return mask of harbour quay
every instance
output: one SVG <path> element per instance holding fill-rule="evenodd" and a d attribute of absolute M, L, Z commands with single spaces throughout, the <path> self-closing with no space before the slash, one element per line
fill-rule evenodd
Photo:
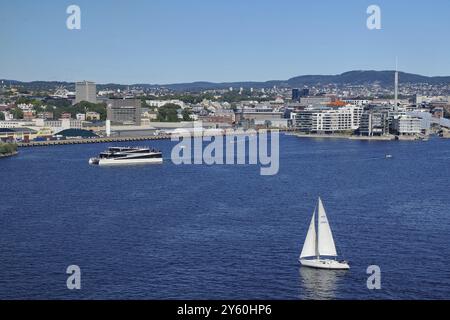
<path fill-rule="evenodd" d="M 17 143 L 18 147 L 28 147 L 51 146 L 64 145 L 85 144 L 102 143 L 121 142 L 144 141 L 149 140 L 153 140 L 170 139 L 170 135 L 166 135 L 162 136 L 147 136 L 125 137 L 112 137 L 98 138 L 78 139 L 56 140 L 39 141 L 21 142 Z"/>
<path fill-rule="evenodd" d="M 122 142 L 147 141 L 154 140 L 165 140 L 170 139 L 174 136 L 171 134 L 166 134 L 162 135 L 156 135 L 134 136 L 121 136 L 109 137 L 87 138 L 68 139 L 60 140 L 31 141 L 27 142 L 17 142 L 17 147 L 29 147 L 52 146 L 64 145 L 87 144 L 101 143 Z M 209 136 L 244 135 L 248 133 L 244 130 L 232 131 L 221 130 L 219 131 L 215 131 L 210 133 L 206 132 L 200 133 L 194 133 L 190 135 L 192 137 L 205 136 Z M 257 130 L 258 133 L 265 131 L 270 131 L 270 129 L 266 129 L 262 130 Z M 283 132 L 292 131 L 290 130 L 280 130 L 276 129 L 278 131 Z M 175 135 L 178 137 L 183 137 L 183 135 Z"/>

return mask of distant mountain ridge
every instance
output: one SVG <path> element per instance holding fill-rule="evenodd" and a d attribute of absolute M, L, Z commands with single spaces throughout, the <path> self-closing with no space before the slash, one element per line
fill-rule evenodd
<path fill-rule="evenodd" d="M 395 71 L 355 70 L 336 75 L 304 75 L 291 78 L 287 80 L 273 80 L 262 82 L 253 81 L 227 82 L 218 83 L 212 82 L 202 81 L 187 83 L 180 83 L 160 85 L 156 84 L 133 84 L 127 85 L 110 83 L 97 85 L 98 89 L 102 90 L 107 88 L 114 89 L 124 89 L 128 87 L 155 88 L 166 88 L 177 91 L 193 91 L 213 89 L 226 89 L 230 87 L 237 88 L 241 87 L 258 89 L 263 88 L 269 88 L 274 86 L 283 87 L 296 87 L 331 84 L 340 85 L 364 85 L 377 83 L 383 86 L 392 86 L 394 81 L 394 75 Z M 400 83 L 410 83 L 414 84 L 421 83 L 426 83 L 435 85 L 440 84 L 450 84 L 450 76 L 433 76 L 431 77 L 403 72 L 399 72 Z M 5 84 L 22 85 L 25 87 L 47 89 L 63 86 L 67 88 L 74 88 L 74 82 L 52 81 L 40 81 L 24 82 L 12 80 L 2 80 Z"/>

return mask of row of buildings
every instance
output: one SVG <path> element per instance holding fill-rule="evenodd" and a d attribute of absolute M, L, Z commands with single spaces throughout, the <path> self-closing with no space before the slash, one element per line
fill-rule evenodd
<path fill-rule="evenodd" d="M 426 128 L 423 127 L 421 118 L 416 116 L 411 115 L 405 110 L 399 110 L 392 106 L 368 105 L 366 106 L 350 105 L 339 107 L 312 107 L 293 113 L 294 126 L 302 133 L 325 134 L 348 133 L 355 133 L 365 136 L 381 136 L 390 134 L 403 135 L 419 135 L 423 133 Z"/>
<path fill-rule="evenodd" d="M 382 136 L 391 134 L 412 136 L 419 135 L 429 128 L 425 125 L 421 117 L 409 112 L 410 101 L 397 99 L 345 99 L 332 94 L 321 94 L 311 95 L 314 89 L 292 89 L 292 97 L 275 96 L 269 101 L 262 102 L 245 100 L 235 103 L 221 101 L 216 98 L 198 103 L 190 103 L 177 100 L 147 100 L 145 104 L 134 96 L 122 95 L 120 99 L 113 99 L 109 96 L 97 95 L 96 84 L 88 81 L 76 82 L 73 104 L 83 101 L 93 103 L 102 102 L 106 104 L 106 121 L 100 121 L 100 114 L 93 112 L 79 113 L 72 119 L 72 114 L 62 114 L 59 119 L 53 119 L 52 112 L 34 113 L 33 105 L 17 105 L 23 112 L 24 118 L 21 122 L 8 116 L 7 121 L 0 121 L 0 128 L 30 128 L 43 132 L 50 131 L 54 134 L 66 129 L 92 129 L 102 132 L 108 132 L 107 126 L 119 126 L 126 131 L 135 130 L 141 133 L 163 125 L 156 122 L 158 109 L 168 104 L 179 105 L 178 118 L 183 118 L 182 110 L 189 108 L 190 120 L 201 120 L 205 126 L 219 128 L 233 127 L 254 128 L 294 128 L 303 133 L 320 134 L 357 134 L 365 136 Z M 429 109 L 425 112 L 434 117 L 444 117 L 445 98 L 439 106 Z M 415 109 L 419 109 L 424 104 L 428 104 L 434 101 L 424 97 L 416 97 Z M 60 92 L 58 96 L 69 96 L 68 92 Z M 174 122 L 173 126 L 184 125 Z"/>

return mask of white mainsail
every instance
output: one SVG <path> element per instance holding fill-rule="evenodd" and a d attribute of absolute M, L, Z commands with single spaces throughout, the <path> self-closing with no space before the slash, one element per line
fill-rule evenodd
<path fill-rule="evenodd" d="M 302 251 L 300 257 L 301 258 L 316 256 L 318 255 L 317 248 L 317 238 L 315 224 L 315 219 L 316 211 L 314 211 L 308 231 Z"/>
<path fill-rule="evenodd" d="M 331 230 L 325 210 L 322 203 L 321 199 L 319 197 L 318 214 L 318 251 L 319 255 L 328 256 L 337 256 L 336 249 Z"/>
<path fill-rule="evenodd" d="M 351 268 L 346 261 L 338 261 L 335 259 L 325 258 L 327 257 L 336 257 L 337 255 L 336 249 L 328 219 L 320 197 L 319 196 L 318 205 L 314 211 L 302 251 L 299 259 L 302 266 L 321 269 L 338 270 L 347 270 Z M 315 224 L 316 210 L 318 217 L 318 224 L 317 231 Z M 326 256 L 324 259 L 322 256 Z"/>

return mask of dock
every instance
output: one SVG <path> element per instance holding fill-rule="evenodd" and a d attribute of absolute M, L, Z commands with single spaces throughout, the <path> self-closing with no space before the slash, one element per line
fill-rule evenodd
<path fill-rule="evenodd" d="M 109 137 L 97 138 L 77 139 L 55 140 L 39 141 L 21 142 L 17 143 L 18 147 L 29 147 L 52 146 L 64 145 L 87 144 L 101 143 L 124 142 L 142 141 L 155 140 L 171 139 L 171 135 L 160 135 L 158 136 L 147 136 L 125 137 Z"/>
<path fill-rule="evenodd" d="M 145 136 L 107 137 L 92 138 L 88 138 L 57 140 L 36 141 L 22 142 L 17 142 L 17 146 L 22 148 L 31 147 L 37 147 L 52 146 L 65 145 L 88 144 L 101 143 L 124 142 L 146 141 L 163 140 L 170 140 L 173 136 L 169 134 L 164 135 Z M 208 134 L 199 134 L 201 135 L 194 134 L 190 137 L 215 136 L 222 136 L 229 135 L 225 132 L 220 133 Z M 292 130 L 286 129 L 263 129 L 258 131 L 258 133 L 265 131 L 270 131 L 272 130 L 280 132 L 287 132 Z M 234 132 L 230 135 L 243 135 L 248 134 L 244 131 L 240 131 Z M 181 134 L 179 137 L 183 137 Z"/>

